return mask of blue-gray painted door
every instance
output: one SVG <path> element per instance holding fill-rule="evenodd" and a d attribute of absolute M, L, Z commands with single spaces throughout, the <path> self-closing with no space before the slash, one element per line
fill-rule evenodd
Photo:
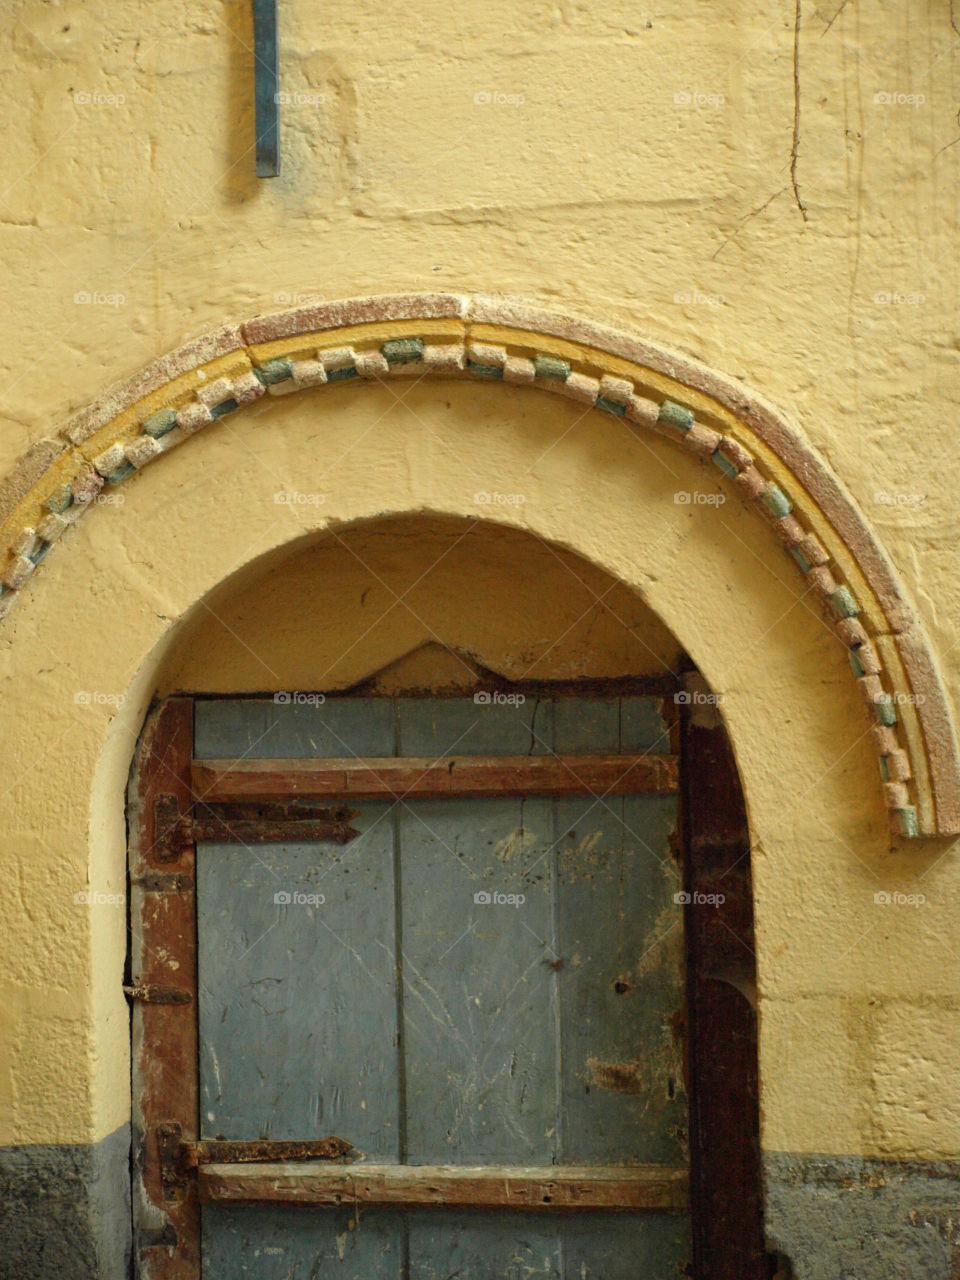
<path fill-rule="evenodd" d="M 420 798 L 355 805 L 357 838 L 346 844 L 197 846 L 201 1137 L 237 1139 L 342 1137 L 378 1163 L 479 1165 L 686 1164 L 687 1109 L 683 1075 L 683 931 L 671 837 L 677 821 L 676 795 L 566 798 Z M 669 1280 L 690 1274 L 690 1221 L 685 1213 L 548 1213 L 348 1210 L 209 1205 L 202 1212 L 204 1280 L 343 1280 L 561 1277 L 565 1280 Z M 331 699 L 315 704 L 211 700 L 197 702 L 195 752 L 201 759 L 663 752 L 669 750 L 659 699 L 562 697 L 497 704 L 464 699 Z"/>

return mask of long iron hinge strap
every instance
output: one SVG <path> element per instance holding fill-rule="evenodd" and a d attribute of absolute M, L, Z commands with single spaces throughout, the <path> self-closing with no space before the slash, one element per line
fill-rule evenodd
<path fill-rule="evenodd" d="M 170 873 L 158 872 L 132 878 L 131 885 L 140 889 L 145 893 L 164 894 L 180 894 L 192 891 L 195 885 L 193 878 L 188 875 L 174 872 Z"/>
<path fill-rule="evenodd" d="M 143 1003 L 162 1004 L 187 1004 L 192 1002 L 193 996 L 191 992 L 184 989 L 166 985 L 145 983 L 137 983 L 123 986 L 124 993 L 129 999 Z"/>
<path fill-rule="evenodd" d="M 338 805 L 321 807 L 299 801 L 256 804 L 238 803 L 200 806 L 199 812 L 181 810 L 178 797 L 170 792 L 157 795 L 155 806 L 155 855 L 160 862 L 175 862 L 185 846 L 201 842 L 242 844 L 331 842 L 345 845 L 359 834 L 348 822 L 356 812 Z"/>
<path fill-rule="evenodd" d="M 354 1147 L 342 1138 L 332 1135 L 322 1139 L 301 1141 L 269 1140 L 234 1141 L 216 1140 L 184 1140 L 182 1125 L 174 1121 L 167 1121 L 157 1126 L 156 1134 L 162 1181 L 165 1188 L 183 1187 L 199 1168 L 206 1165 L 269 1163 L 316 1161 L 341 1161 L 356 1153 Z"/>

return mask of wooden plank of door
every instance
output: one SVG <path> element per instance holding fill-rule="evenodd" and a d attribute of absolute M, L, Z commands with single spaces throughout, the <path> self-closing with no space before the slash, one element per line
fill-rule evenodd
<path fill-rule="evenodd" d="M 197 699 L 195 706 L 195 756 L 202 759 L 246 756 L 254 758 L 351 757 L 387 756 L 394 753 L 394 713 L 390 698 L 325 697 L 321 695 L 283 695 L 268 699 Z"/>
<path fill-rule="evenodd" d="M 554 698 L 514 693 L 496 701 L 462 697 L 402 697 L 395 699 L 397 734 L 397 755 L 436 758 L 454 755 L 477 757 L 496 755 L 534 756 L 552 754 Z"/>
<path fill-rule="evenodd" d="M 200 1166 L 198 1173 L 201 1199 L 206 1203 L 228 1201 L 261 1202 L 326 1206 L 356 1205 L 523 1210 L 554 1213 L 597 1210 L 616 1211 L 682 1211 L 688 1207 L 688 1173 L 686 1167 L 644 1166 L 479 1166 L 366 1164 L 361 1166 L 328 1165 L 315 1162 L 287 1162 L 268 1164 L 210 1164 Z"/>
<path fill-rule="evenodd" d="M 614 1214 L 598 1211 L 559 1215 L 504 1210 L 495 1214 L 433 1209 L 426 1213 L 408 1211 L 410 1260 L 416 1260 L 415 1280 L 448 1280 L 452 1278 L 496 1277 L 500 1280 L 676 1280 L 689 1273 L 676 1265 L 676 1259 L 686 1256 L 689 1223 L 685 1214 L 675 1212 Z M 291 1214 L 311 1214 L 300 1206 L 285 1210 Z M 318 1210 L 313 1216 L 338 1211 Z"/>
<path fill-rule="evenodd" d="M 403 1211 L 371 1210 L 359 1221 L 355 1208 L 310 1210 L 301 1205 L 252 1205 L 230 1202 L 203 1205 L 203 1280 L 316 1280 L 333 1276 L 339 1280 L 399 1280 L 410 1275 L 404 1265 L 406 1232 Z"/>
<path fill-rule="evenodd" d="M 683 883 L 671 846 L 679 815 L 676 795 L 556 800 L 555 904 L 558 965 L 562 1129 L 559 1155 L 562 1162 L 685 1162 L 687 1121 L 683 1043 L 684 968 L 682 907 L 672 900 Z M 556 710 L 556 749 L 617 750 L 623 743 L 670 746 L 659 699 L 581 700 L 559 703 Z"/>
<path fill-rule="evenodd" d="M 474 800 L 458 799 L 408 801 L 398 814 L 403 915 L 402 957 L 408 1160 L 418 1163 L 498 1163 L 551 1164 L 555 1157 L 556 1110 L 555 977 L 552 967 L 549 855 L 553 827 L 550 800 L 503 798 Z"/>
<path fill-rule="evenodd" d="M 678 790 L 678 763 L 675 755 L 621 755 L 575 754 L 560 756 L 423 757 L 347 759 L 205 759 L 192 762 L 193 794 L 211 804 L 235 799 L 272 800 L 295 797 L 310 799 L 337 797 L 349 800 L 443 795 L 464 797 L 548 795 L 557 796 L 674 793 Z"/>
<path fill-rule="evenodd" d="M 557 842 L 555 862 L 561 1080 L 562 1138 L 559 1157 L 564 1161 L 628 1161 L 680 1163 L 686 1160 L 687 1107 L 684 1074 L 684 993 L 683 908 L 672 900 L 682 883 L 670 849 L 677 818 L 675 797 L 623 797 L 596 804 L 584 799 L 556 800 Z"/>
<path fill-rule="evenodd" d="M 197 851 L 197 892 L 199 927 L 201 1137 L 246 1140 L 262 1138 L 297 1140 L 339 1134 L 362 1151 L 398 1159 L 397 1014 L 395 984 L 393 831 L 386 804 L 360 807 L 354 821 L 360 834 L 348 847 L 327 843 L 256 846 L 200 844 Z"/>

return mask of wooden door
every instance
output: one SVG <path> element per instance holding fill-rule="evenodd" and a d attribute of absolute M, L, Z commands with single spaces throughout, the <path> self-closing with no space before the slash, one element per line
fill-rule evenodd
<path fill-rule="evenodd" d="M 133 916 L 143 923 L 135 960 L 144 996 L 135 1011 L 137 1090 L 144 1186 L 137 1229 L 142 1274 L 160 1276 L 311 1278 L 545 1277 L 662 1280 L 692 1274 L 688 1188 L 684 935 L 677 856 L 678 772 L 662 698 L 637 696 L 512 696 L 505 698 L 330 698 L 319 700 L 177 700 L 145 746 L 175 781 L 141 788 Z"/>

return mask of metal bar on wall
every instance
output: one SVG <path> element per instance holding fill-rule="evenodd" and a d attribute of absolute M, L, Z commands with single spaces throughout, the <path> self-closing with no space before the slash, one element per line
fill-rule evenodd
<path fill-rule="evenodd" d="M 279 83 L 278 0 L 253 0 L 255 75 L 256 168 L 258 178 L 275 177 L 280 171 L 278 91 Z"/>

